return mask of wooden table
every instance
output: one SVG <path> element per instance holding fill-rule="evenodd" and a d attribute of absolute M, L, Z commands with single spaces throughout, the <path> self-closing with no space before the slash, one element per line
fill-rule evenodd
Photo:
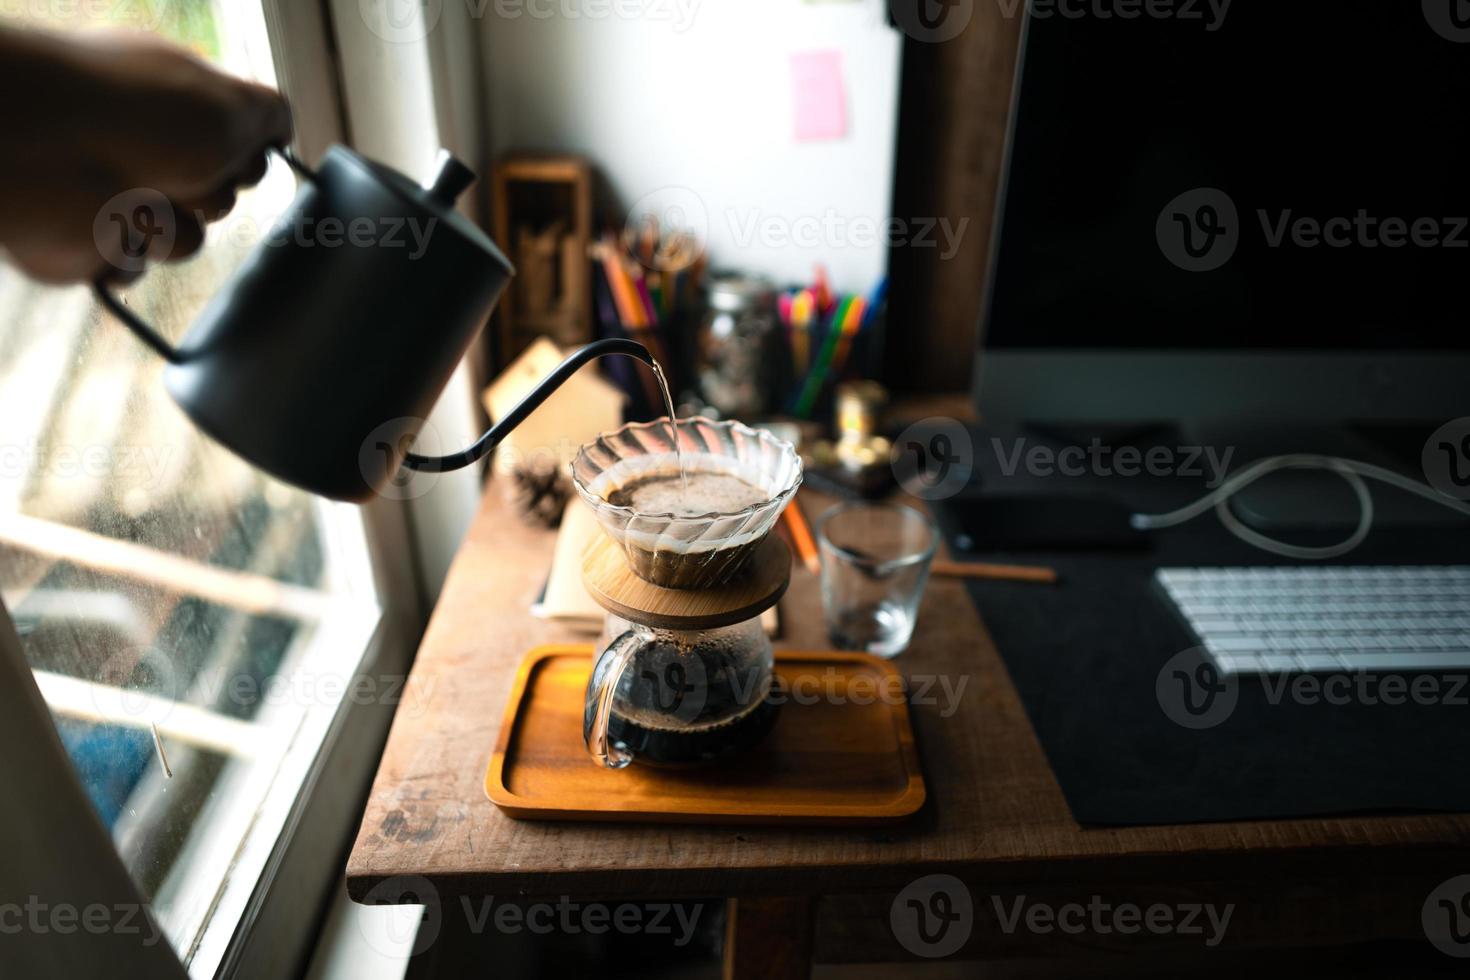
<path fill-rule="evenodd" d="M 1075 824 L 1000 659 L 959 580 L 934 580 L 926 592 L 912 648 L 900 660 L 906 674 L 968 679 L 956 711 L 943 718 L 944 699 L 912 710 L 928 787 L 928 804 L 910 823 L 880 831 L 519 822 L 503 815 L 484 795 L 482 782 L 517 666 L 532 646 L 583 638 L 527 612 L 547 573 L 555 533 L 520 525 L 492 487 L 448 578 L 407 684 L 347 867 L 348 892 L 359 901 L 414 901 L 380 885 L 423 879 L 440 897 L 658 899 L 718 895 L 732 898 L 726 975 L 776 977 L 806 973 L 808 961 L 876 961 L 908 957 L 888 926 L 894 894 L 923 874 L 955 874 L 975 895 L 975 929 L 957 958 L 1063 953 L 1152 942 L 1168 949 L 1196 943 L 1178 936 L 1037 934 L 1001 928 L 988 896 L 1020 895 L 1056 904 L 1101 893 L 1112 901 L 1234 901 L 1228 942 L 1239 946 L 1308 945 L 1387 936 L 1423 940 L 1420 911 L 1429 890 L 1452 874 L 1470 873 L 1470 816 L 1375 817 L 1089 830 Z M 817 650 L 826 646 L 817 581 L 799 565 L 781 607 L 784 645 Z M 804 489 L 801 506 L 814 517 L 831 501 Z"/>

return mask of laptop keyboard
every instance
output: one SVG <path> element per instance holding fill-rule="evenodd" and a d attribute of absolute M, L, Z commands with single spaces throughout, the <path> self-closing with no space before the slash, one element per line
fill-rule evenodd
<path fill-rule="evenodd" d="M 1222 674 L 1300 672 L 1414 671 L 1470 668 L 1470 566 L 1312 566 L 1280 567 L 1167 568 L 1156 571 L 1155 579 L 1197 636 Z"/>

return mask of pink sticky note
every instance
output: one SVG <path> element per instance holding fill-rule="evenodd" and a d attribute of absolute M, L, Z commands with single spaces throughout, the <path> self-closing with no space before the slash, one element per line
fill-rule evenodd
<path fill-rule="evenodd" d="M 809 141 L 838 139 L 846 135 L 845 99 L 840 52 L 835 50 L 797 52 L 791 56 L 795 117 L 796 140 Z"/>

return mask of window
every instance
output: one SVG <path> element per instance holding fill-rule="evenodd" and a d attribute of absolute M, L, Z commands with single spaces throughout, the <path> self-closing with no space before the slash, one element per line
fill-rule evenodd
<path fill-rule="evenodd" d="M 260 873 L 336 714 L 355 697 L 374 696 L 357 673 L 380 620 L 362 517 L 355 508 L 323 502 L 263 475 L 200 434 L 173 404 L 160 384 L 161 362 L 93 303 L 89 290 L 42 288 L 0 263 L 0 592 L 74 766 L 140 891 L 149 899 L 176 952 L 195 976 L 212 976 L 221 951 L 200 955 L 210 926 L 240 913 L 239 878 Z M 116 3 L 17 4 L 0 8 L 11 23 L 65 30 L 117 25 L 155 30 L 234 72 L 274 85 L 270 45 L 261 7 L 241 0 L 122 0 Z M 242 194 L 234 213 L 211 228 L 203 251 L 187 263 L 155 269 L 128 291 L 130 304 L 173 340 L 288 204 L 296 186 L 288 169 L 277 162 L 260 186 Z"/>

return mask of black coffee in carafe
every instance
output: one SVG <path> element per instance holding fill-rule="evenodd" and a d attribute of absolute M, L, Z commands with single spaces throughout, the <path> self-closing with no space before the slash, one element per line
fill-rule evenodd
<path fill-rule="evenodd" d="M 708 762 L 753 746 L 767 734 L 777 718 L 777 705 L 770 699 L 771 649 L 757 620 L 748 623 L 696 633 L 650 628 L 629 624 L 626 632 L 611 641 L 596 663 L 590 687 L 597 690 L 612 679 L 607 675 L 623 661 L 618 651 L 626 651 L 629 658 L 616 683 L 607 726 L 608 741 L 644 764 L 670 766 Z M 598 704 L 589 698 L 584 717 L 584 733 L 591 733 Z"/>
<path fill-rule="evenodd" d="M 764 738 L 776 720 L 777 705 L 767 698 L 763 699 L 737 717 L 705 726 L 667 729 L 633 720 L 614 711 L 609 728 L 610 737 L 636 755 L 641 763 L 658 766 L 690 765 L 716 760 L 754 746 Z"/>

